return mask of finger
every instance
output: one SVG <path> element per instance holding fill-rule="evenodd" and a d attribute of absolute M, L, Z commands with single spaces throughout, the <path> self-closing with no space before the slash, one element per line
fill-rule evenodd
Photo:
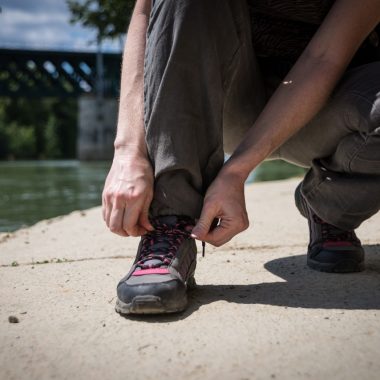
<path fill-rule="evenodd" d="M 102 197 L 102 216 L 104 221 L 106 221 L 106 201 L 104 195 Z"/>
<path fill-rule="evenodd" d="M 151 223 L 148 216 L 149 212 L 150 203 L 146 202 L 144 206 L 144 208 L 141 213 L 138 221 L 139 225 L 148 231 L 153 231 L 154 229 L 154 228 Z"/>
<path fill-rule="evenodd" d="M 139 236 L 143 235 L 147 232 L 146 229 L 138 225 L 138 221 L 141 211 L 141 206 L 138 205 L 126 208 L 123 218 L 123 230 L 131 236 Z"/>
<path fill-rule="evenodd" d="M 108 205 L 107 198 L 103 193 L 102 198 L 102 213 L 103 219 L 106 223 L 107 221 L 107 209 Z"/>
<path fill-rule="evenodd" d="M 219 226 L 218 226 L 206 235 L 203 239 L 206 242 L 217 247 L 219 247 L 224 244 L 231 240 L 234 235 L 235 237 L 235 231 L 233 231 L 221 225 Z"/>
<path fill-rule="evenodd" d="M 119 207 L 118 208 L 114 207 L 112 211 L 110 216 L 109 227 L 112 232 L 122 236 L 128 236 L 128 234 L 124 231 L 122 223 L 125 210 L 124 206 L 123 208 Z"/>
<path fill-rule="evenodd" d="M 110 218 L 112 210 L 112 203 L 108 201 L 106 202 L 105 213 L 105 221 L 107 226 L 109 227 L 110 222 Z"/>
<path fill-rule="evenodd" d="M 212 225 L 214 220 L 217 216 L 216 208 L 212 205 L 210 205 L 204 204 L 201 214 L 200 218 L 195 226 L 192 231 L 191 236 L 192 237 L 196 239 L 203 240 L 208 234 Z"/>
<path fill-rule="evenodd" d="M 228 218 L 222 219 L 219 225 L 215 228 L 210 231 L 206 237 L 205 235 L 204 241 L 218 247 L 226 243 L 231 240 L 234 236 L 248 228 L 249 224 L 248 217 L 240 219 L 236 218 L 232 220 Z"/>

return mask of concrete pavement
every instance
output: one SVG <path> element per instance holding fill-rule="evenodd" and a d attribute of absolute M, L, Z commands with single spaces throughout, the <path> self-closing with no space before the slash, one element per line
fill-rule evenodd
<path fill-rule="evenodd" d="M 251 227 L 225 246 L 217 249 L 207 246 L 205 259 L 199 255 L 196 279 L 199 287 L 191 292 L 188 311 L 177 315 L 124 318 L 114 312 L 115 288 L 118 281 L 128 270 L 134 257 L 138 240 L 111 235 L 102 222 L 100 207 L 41 222 L 27 229 L 0 236 L 0 380 L 43 379 L 265 379 L 379 379 L 380 365 L 380 214 L 363 223 L 358 233 L 366 247 L 367 269 L 363 273 L 339 275 L 314 272 L 306 267 L 307 224 L 295 209 L 292 198 L 297 179 L 248 185 L 246 193 Z M 9 323 L 9 316 L 15 316 L 20 323 Z"/>

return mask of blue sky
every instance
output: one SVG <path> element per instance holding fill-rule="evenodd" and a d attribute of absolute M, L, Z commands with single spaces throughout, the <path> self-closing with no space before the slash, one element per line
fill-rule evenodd
<path fill-rule="evenodd" d="M 95 50 L 95 45 L 89 43 L 95 39 L 95 33 L 78 25 L 73 25 L 69 24 L 70 14 L 65 0 L 0 0 L 0 6 L 3 10 L 0 14 L 0 47 L 43 49 L 74 50 Z M 119 41 L 105 41 L 103 50 L 108 51 L 120 51 L 120 46 Z"/>

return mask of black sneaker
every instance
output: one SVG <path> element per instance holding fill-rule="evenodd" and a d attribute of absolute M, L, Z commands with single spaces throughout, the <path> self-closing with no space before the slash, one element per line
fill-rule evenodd
<path fill-rule="evenodd" d="M 346 273 L 353 272 L 358 272 L 364 270 L 364 250 L 360 241 L 353 230 L 346 231 L 327 223 L 317 216 L 315 212 L 310 207 L 303 196 L 299 185 L 295 192 L 295 200 L 297 208 L 304 217 L 308 219 L 310 238 L 307 255 L 307 263 L 310 268 L 324 272 Z"/>
<path fill-rule="evenodd" d="M 122 314 L 150 314 L 180 312 L 187 307 L 187 289 L 195 285 L 194 275 L 196 264 L 196 255 L 197 251 L 195 241 L 190 236 L 194 223 L 193 219 L 180 216 L 160 216 L 151 221 L 155 229 L 142 236 L 135 261 L 130 271 L 119 283 L 117 287 L 117 294 L 116 311 Z"/>

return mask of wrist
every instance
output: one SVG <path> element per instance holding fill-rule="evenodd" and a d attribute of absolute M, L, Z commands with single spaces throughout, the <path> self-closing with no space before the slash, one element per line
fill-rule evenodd
<path fill-rule="evenodd" d="M 264 161 L 265 157 L 269 154 L 270 150 L 264 154 L 261 148 L 247 148 L 243 146 L 242 148 L 236 150 L 231 157 L 227 160 L 221 170 L 227 174 L 228 174 L 245 182 L 251 173 L 260 163 Z"/>
<path fill-rule="evenodd" d="M 222 168 L 219 173 L 218 176 L 222 177 L 228 180 L 228 182 L 233 183 L 240 185 L 244 185 L 245 182 L 249 174 L 249 171 L 248 174 L 238 165 L 236 165 L 227 161 Z"/>
<path fill-rule="evenodd" d="M 137 159 L 148 159 L 147 149 L 146 148 L 145 144 L 131 143 L 127 143 L 116 140 L 115 139 L 114 148 L 114 155 L 117 156 L 124 156 L 133 157 Z"/>

